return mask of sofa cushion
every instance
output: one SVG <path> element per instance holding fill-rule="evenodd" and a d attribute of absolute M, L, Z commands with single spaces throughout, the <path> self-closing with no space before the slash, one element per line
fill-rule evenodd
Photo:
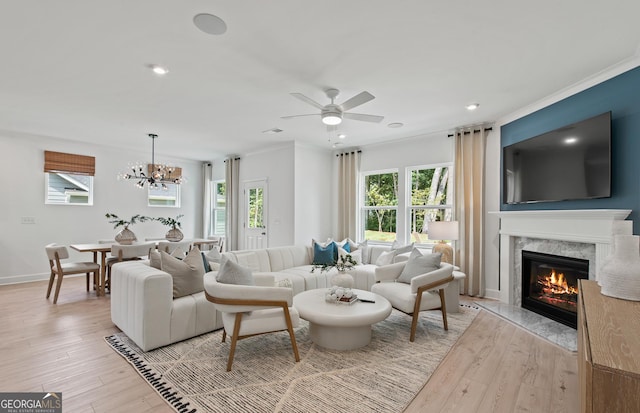
<path fill-rule="evenodd" d="M 393 251 L 383 251 L 378 257 L 375 262 L 375 265 L 380 266 L 388 265 L 392 263 L 395 256 L 395 252 Z"/>
<path fill-rule="evenodd" d="M 313 262 L 314 265 L 331 265 L 335 264 L 337 257 L 337 248 L 336 243 L 332 242 L 327 245 L 323 247 L 320 243 L 314 243 L 313 246 L 314 251 Z"/>
<path fill-rule="evenodd" d="M 241 285 L 255 285 L 251 269 L 248 268 L 234 262 L 224 257 L 221 263 L 220 268 L 216 276 L 216 280 L 221 283 Z"/>
<path fill-rule="evenodd" d="M 362 250 L 355 250 L 351 252 L 342 248 L 338 247 L 338 261 L 340 261 L 343 256 L 350 255 L 352 259 L 357 263 L 355 264 L 362 264 Z"/>
<path fill-rule="evenodd" d="M 441 256 L 442 254 L 438 253 L 432 254 L 423 254 L 416 248 L 414 248 L 411 253 L 402 272 L 396 281 L 400 282 L 410 284 L 413 277 L 434 271 L 440 268 Z"/>
<path fill-rule="evenodd" d="M 204 287 L 202 278 L 205 273 L 203 262 L 199 249 L 195 246 L 183 260 L 174 257 L 164 251 L 160 251 L 162 271 L 169 273 L 173 279 L 173 299 L 203 291 Z"/>

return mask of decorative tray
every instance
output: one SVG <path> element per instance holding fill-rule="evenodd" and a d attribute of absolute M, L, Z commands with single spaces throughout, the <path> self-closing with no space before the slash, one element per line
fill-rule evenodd
<path fill-rule="evenodd" d="M 327 290 L 325 297 L 325 301 L 331 303 L 351 305 L 358 300 L 357 296 L 352 290 L 348 288 L 336 287 L 332 287 Z"/>

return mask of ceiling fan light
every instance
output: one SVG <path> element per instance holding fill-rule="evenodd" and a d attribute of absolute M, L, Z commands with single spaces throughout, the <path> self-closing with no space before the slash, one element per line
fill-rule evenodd
<path fill-rule="evenodd" d="M 340 124 L 342 122 L 342 118 L 338 115 L 336 114 L 328 113 L 322 115 L 322 122 L 327 125 L 331 126 Z"/>

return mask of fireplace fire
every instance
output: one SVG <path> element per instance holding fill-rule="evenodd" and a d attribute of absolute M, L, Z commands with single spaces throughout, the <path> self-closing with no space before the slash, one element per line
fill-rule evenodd
<path fill-rule="evenodd" d="M 588 270 L 589 264 L 587 260 L 573 258 L 527 251 L 522 251 L 522 275 L 523 279 L 522 300 L 523 307 L 570 326 L 576 328 L 577 322 L 578 279 L 588 279 Z"/>

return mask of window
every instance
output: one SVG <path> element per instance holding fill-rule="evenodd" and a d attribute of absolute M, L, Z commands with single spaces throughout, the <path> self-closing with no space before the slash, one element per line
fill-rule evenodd
<path fill-rule="evenodd" d="M 45 173 L 46 177 L 46 204 L 60 204 L 93 205 L 93 176 L 54 172 Z"/>
<path fill-rule="evenodd" d="M 44 156 L 45 160 L 44 165 L 46 191 L 45 198 L 45 204 L 72 205 L 93 205 L 93 176 L 95 172 L 95 158 L 90 156 L 78 155 L 49 151 L 45 151 Z"/>
<path fill-rule="evenodd" d="M 263 221 L 264 213 L 263 215 L 264 193 L 263 188 L 258 187 L 256 188 L 249 188 L 248 197 L 248 217 L 247 228 L 254 229 L 265 228 Z"/>
<path fill-rule="evenodd" d="M 409 226 L 408 230 L 412 242 L 421 243 L 434 242 L 428 238 L 428 223 L 434 221 L 450 221 L 452 217 L 451 193 L 452 189 L 451 181 L 450 166 L 441 166 L 409 169 L 410 200 L 408 210 Z"/>
<path fill-rule="evenodd" d="M 362 214 L 362 218 L 364 233 L 364 239 L 375 241 L 388 242 L 392 242 L 396 239 L 396 235 L 398 196 L 398 171 L 392 171 L 390 172 L 368 174 L 364 175 L 364 188 Z"/>
<path fill-rule="evenodd" d="M 153 185 L 149 185 L 148 190 L 148 206 L 153 207 L 180 207 L 180 184 L 167 183 L 157 187 Z"/>
<path fill-rule="evenodd" d="M 226 231 L 226 185 L 225 181 L 214 181 L 212 195 L 213 193 L 212 207 L 213 205 L 212 218 L 212 228 L 210 232 L 213 235 L 224 236 Z"/>

